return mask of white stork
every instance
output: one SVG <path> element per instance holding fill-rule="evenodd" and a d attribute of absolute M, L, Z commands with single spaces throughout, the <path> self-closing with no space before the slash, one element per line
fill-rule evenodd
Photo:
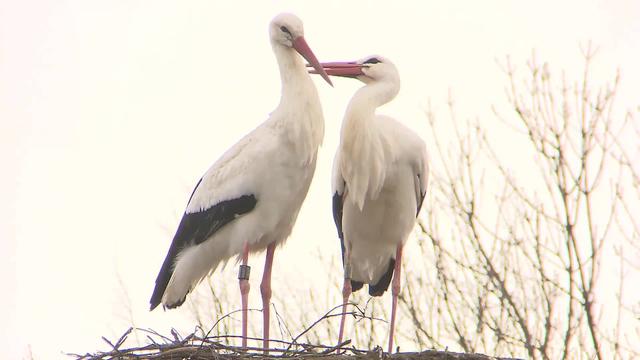
<path fill-rule="evenodd" d="M 345 274 L 343 293 L 343 310 L 339 333 L 339 345 L 342 341 L 344 330 L 346 307 L 350 294 L 368 284 L 369 295 L 380 296 L 387 290 L 393 275 L 392 294 L 392 309 L 389 334 L 388 351 L 392 352 L 397 302 L 400 286 L 400 272 L 403 246 L 412 230 L 426 193 L 428 172 L 427 154 L 424 141 L 404 125 L 392 118 L 376 114 L 376 109 L 395 98 L 400 88 L 400 80 L 396 67 L 388 60 L 379 56 L 371 56 L 355 62 L 322 63 L 324 70 L 330 75 L 356 78 L 366 84 L 355 93 L 347 108 L 342 125 L 340 144 L 334 160 L 332 183 L 333 193 L 333 214 L 341 244 Z"/>
<path fill-rule="evenodd" d="M 267 352 L 269 340 L 269 303 L 271 295 L 271 269 L 276 245 L 283 243 L 291 232 L 315 171 L 317 152 L 324 135 L 324 119 L 317 91 L 307 71 L 301 55 L 331 84 L 329 79 L 303 37 L 303 23 L 293 14 L 280 14 L 271 21 L 269 28 L 271 44 L 279 66 L 282 85 L 280 103 L 268 119 L 233 146 L 204 174 L 194 189 L 157 278 L 155 288 L 150 301 L 151 311 L 161 303 L 166 309 L 181 306 L 190 291 L 205 277 L 216 269 L 219 264 L 235 256 L 241 261 L 239 279 L 242 301 L 242 346 L 247 347 L 247 305 L 249 289 L 249 277 L 248 254 L 266 250 L 265 268 L 260 288 L 263 302 L 263 346 Z"/>

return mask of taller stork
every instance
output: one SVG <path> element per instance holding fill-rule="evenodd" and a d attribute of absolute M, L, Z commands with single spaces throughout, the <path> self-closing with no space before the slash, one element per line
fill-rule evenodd
<path fill-rule="evenodd" d="M 342 124 L 340 144 L 334 160 L 332 183 L 333 191 L 333 214 L 341 244 L 344 265 L 343 308 L 339 333 L 340 344 L 344 333 L 346 307 L 350 294 L 368 284 L 369 295 L 380 296 L 387 290 L 393 276 L 392 293 L 392 309 L 387 351 L 392 352 L 398 294 L 400 290 L 400 275 L 403 246 L 412 230 L 426 194 L 428 172 L 427 155 L 424 141 L 404 125 L 390 117 L 376 114 L 376 109 L 395 98 L 400 88 L 400 79 L 396 68 L 392 62 L 380 56 L 370 56 L 359 61 L 349 62 L 323 63 L 323 67 L 329 75 L 355 78 L 367 84 L 355 93 L 348 106 Z"/>
<path fill-rule="evenodd" d="M 294 15 L 285 13 L 274 17 L 269 26 L 270 41 L 278 63 L 282 85 L 280 102 L 269 118 L 228 150 L 212 165 L 195 186 L 156 280 L 156 285 L 150 300 L 151 311 L 161 303 L 166 308 L 174 308 L 183 304 L 188 293 L 206 276 L 214 271 L 220 263 L 236 256 L 241 263 L 238 275 L 242 301 L 242 346 L 247 347 L 247 309 L 250 268 L 248 264 L 249 254 L 266 250 L 265 266 L 260 287 L 263 301 L 263 345 L 266 352 L 269 346 L 269 335 L 271 284 L 271 272 L 276 245 L 282 244 L 290 234 L 307 193 L 315 170 L 317 152 L 324 136 L 324 119 L 317 91 L 306 69 L 302 56 L 331 84 L 329 79 L 305 40 L 302 21 Z M 218 122 L 222 125 L 235 120 L 225 115 Z"/>

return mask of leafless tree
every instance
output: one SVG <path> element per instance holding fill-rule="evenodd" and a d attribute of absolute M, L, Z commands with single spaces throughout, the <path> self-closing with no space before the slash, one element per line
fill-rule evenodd
<path fill-rule="evenodd" d="M 453 343 L 463 351 L 546 359 L 571 358 L 625 358 L 639 355 L 637 340 L 639 326 L 637 289 L 625 292 L 639 280 L 640 250 L 640 228 L 634 214 L 640 213 L 639 123 L 633 112 L 622 112 L 615 104 L 620 78 L 618 73 L 611 82 L 596 86 L 592 84 L 591 68 L 595 52 L 590 45 L 584 49 L 584 70 L 579 81 L 571 82 L 564 73 L 557 77 L 546 63 L 540 64 L 533 55 L 525 71 L 519 70 L 507 59 L 503 67 L 507 80 L 508 110 L 494 109 L 494 118 L 463 121 L 456 118 L 454 101 L 449 101 L 450 118 L 443 123 L 431 109 L 427 113 L 431 131 L 428 142 L 431 146 L 432 171 L 429 207 L 421 222 L 422 240 L 418 245 L 426 268 L 408 267 L 407 283 L 402 298 L 404 313 L 413 320 L 414 332 L 408 335 L 418 343 L 436 347 Z"/>

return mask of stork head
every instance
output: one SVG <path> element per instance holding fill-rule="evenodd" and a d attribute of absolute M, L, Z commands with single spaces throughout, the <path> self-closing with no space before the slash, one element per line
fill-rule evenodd
<path fill-rule="evenodd" d="M 396 67 L 390 60 L 378 55 L 372 55 L 356 61 L 342 62 L 329 62 L 321 64 L 326 73 L 332 76 L 355 78 L 367 84 L 375 82 L 389 82 L 398 85 L 400 81 L 398 72 Z M 311 73 L 317 74 L 317 70 L 310 70 Z"/>
<path fill-rule="evenodd" d="M 317 74 L 319 74 L 331 85 L 331 81 L 307 43 L 304 37 L 304 31 L 302 21 L 295 15 L 288 13 L 281 13 L 272 20 L 269 27 L 271 41 L 274 46 L 281 46 L 294 49 L 297 52 L 315 69 Z"/>

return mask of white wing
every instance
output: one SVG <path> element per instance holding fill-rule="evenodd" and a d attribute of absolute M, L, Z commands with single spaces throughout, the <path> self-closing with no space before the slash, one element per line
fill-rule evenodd
<path fill-rule="evenodd" d="M 257 183 L 260 179 L 260 172 L 264 171 L 264 163 L 257 160 L 276 146 L 276 141 L 270 127 L 265 122 L 248 134 L 224 153 L 208 170 L 203 176 L 199 184 L 193 193 L 185 211 L 187 213 L 193 213 L 205 210 L 223 201 L 237 198 L 244 195 L 255 194 L 259 187 Z"/>

